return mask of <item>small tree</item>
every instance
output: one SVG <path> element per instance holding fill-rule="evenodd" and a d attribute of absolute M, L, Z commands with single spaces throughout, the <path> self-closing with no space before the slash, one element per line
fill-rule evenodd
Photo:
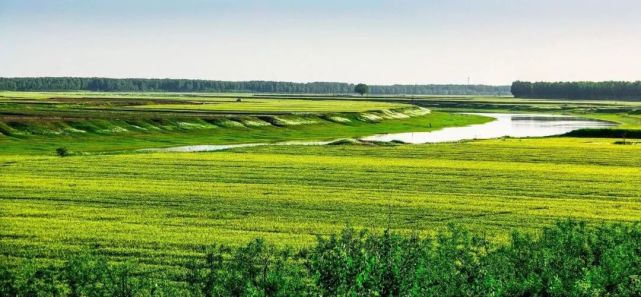
<path fill-rule="evenodd" d="M 60 147 L 56 149 L 56 154 L 60 157 L 65 157 L 69 155 L 69 153 L 68 149 L 63 147 Z"/>
<path fill-rule="evenodd" d="M 355 86 L 354 91 L 362 96 L 363 95 L 367 93 L 368 93 L 368 89 L 369 89 L 367 85 L 362 83 L 360 83 Z"/>

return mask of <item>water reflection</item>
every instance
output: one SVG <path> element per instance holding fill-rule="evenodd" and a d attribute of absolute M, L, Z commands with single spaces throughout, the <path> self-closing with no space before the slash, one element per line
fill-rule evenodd
<path fill-rule="evenodd" d="M 601 128 L 614 126 L 615 124 L 603 121 L 584 119 L 575 117 L 534 114 L 507 114 L 485 113 L 469 113 L 472 114 L 486 116 L 495 118 L 497 120 L 487 123 L 462 127 L 453 127 L 431 132 L 417 132 L 386 134 L 375 135 L 362 138 L 365 141 L 379 141 L 383 142 L 400 141 L 413 144 L 447 142 L 477 139 L 487 139 L 505 137 L 539 137 L 559 135 L 567 133 L 575 130 L 589 128 Z"/>

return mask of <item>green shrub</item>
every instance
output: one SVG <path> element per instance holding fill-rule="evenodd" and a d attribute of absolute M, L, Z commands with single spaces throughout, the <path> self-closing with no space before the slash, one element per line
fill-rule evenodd
<path fill-rule="evenodd" d="M 56 149 L 56 152 L 57 156 L 61 157 L 65 157 L 69 155 L 69 153 L 68 149 L 63 147 L 60 147 Z"/>
<path fill-rule="evenodd" d="M 405 236 L 389 231 L 377 234 L 346 228 L 342 233 L 318 238 L 316 246 L 295 253 L 290 249 L 279 249 L 259 239 L 237 249 L 214 245 L 204 256 L 189 263 L 183 278 L 174 279 L 157 272 L 145 272 L 141 266 L 130 264 L 111 264 L 104 257 L 87 254 L 69 256 L 62 266 L 40 266 L 34 261 L 26 261 L 11 269 L 6 266 L 0 267 L 0 296 L 470 296 L 641 296 L 641 228 L 637 225 L 606 225 L 591 227 L 582 222 L 566 221 L 544 229 L 539 237 L 515 232 L 507 245 L 492 246 L 483 236 L 476 236 L 463 229 L 453 226 L 433 237 L 421 238 L 417 235 Z"/>

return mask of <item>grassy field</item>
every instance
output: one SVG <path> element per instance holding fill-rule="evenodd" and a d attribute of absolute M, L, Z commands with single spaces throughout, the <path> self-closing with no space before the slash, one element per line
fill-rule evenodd
<path fill-rule="evenodd" d="M 313 114 L 333 112 L 360 112 L 371 110 L 405 108 L 411 105 L 422 106 L 436 111 L 455 112 L 472 112 L 476 111 L 499 112 L 541 112 L 559 114 L 569 114 L 618 122 L 621 129 L 641 129 L 641 101 L 585 100 L 559 100 L 519 99 L 508 97 L 442 96 L 392 96 L 302 95 L 250 94 L 184 93 L 156 93 L 152 92 L 132 93 L 58 92 L 0 92 L 0 113 L 25 115 L 70 117 L 79 116 L 119 118 L 159 116 L 165 117 L 214 115 L 234 113 L 247 114 L 309 113 Z M 243 102 L 235 102 L 239 97 Z"/>
<path fill-rule="evenodd" d="M 235 98 L 240 97 L 244 98 L 249 97 L 253 97 L 253 95 L 245 93 L 178 93 L 156 92 L 87 92 L 83 91 L 71 92 L 27 92 L 5 91 L 0 91 L 0 98 L 8 100 L 28 100 L 32 99 L 39 100 L 47 100 L 53 98 L 74 98 L 78 99 L 83 98 L 117 98 L 121 99 L 138 98 L 144 98 L 177 99 L 202 98 L 200 99 L 215 98 Z"/>
<path fill-rule="evenodd" d="M 142 93 L 38 93 L 0 92 L 0 112 L 27 115 L 43 115 L 38 112 L 47 112 L 46 115 L 77 116 L 99 116 L 95 111 L 106 112 L 112 115 L 138 114 L 145 111 L 154 115 L 160 114 L 166 116 L 176 113 L 185 114 L 257 114 L 326 113 L 359 112 L 407 108 L 412 106 L 401 102 L 388 102 L 381 100 L 357 100 L 349 97 L 323 98 L 316 100 L 306 100 L 291 98 L 272 97 L 268 98 L 255 98 L 251 95 L 237 96 L 233 94 L 196 94 Z"/>
<path fill-rule="evenodd" d="M 373 110 L 392 109 L 406 107 L 408 105 L 399 103 L 375 102 L 370 101 L 364 102 L 345 100 L 320 100 L 314 101 L 308 100 L 286 99 L 243 99 L 240 103 L 232 99 L 225 100 L 208 101 L 208 103 L 199 105 L 191 104 L 171 104 L 149 105 L 140 107 L 145 109 L 178 110 L 193 110 L 216 111 L 243 111 L 266 112 L 361 112 Z"/>
<path fill-rule="evenodd" d="M 205 246 L 215 242 L 237 245 L 256 237 L 263 237 L 276 244 L 298 246 L 311 243 L 315 235 L 336 231 L 349 224 L 359 228 L 383 228 L 389 225 L 396 230 L 432 232 L 454 223 L 491 235 L 500 241 L 513 229 L 532 231 L 562 218 L 575 218 L 594 222 L 638 220 L 641 208 L 641 146 L 620 146 L 607 139 L 548 138 L 520 140 L 494 140 L 454 144 L 387 146 L 264 147 L 212 153 L 174 153 L 130 154 L 60 158 L 41 156 L 7 155 L 0 157 L 1 234 L 5 257 L 26 256 L 30 253 L 55 259 L 58 252 L 90 247 L 115 259 L 137 258 L 147 264 L 170 268 L 181 263 Z"/>
<path fill-rule="evenodd" d="M 379 230 L 389 227 L 401 232 L 433 233 L 453 223 L 486 235 L 502 243 L 512 229 L 534 233 L 560 219 L 572 218 L 593 222 L 632 222 L 641 217 L 641 145 L 619 145 L 611 138 L 574 138 L 504 139 L 428 145 L 265 146 L 210 153 L 139 153 L 137 149 L 189 145 L 270 142 L 290 140 L 328 140 L 391 132 L 423 131 L 487 122 L 489 118 L 451 113 L 462 111 L 492 111 L 541 112 L 580 115 L 620 122 L 622 130 L 641 128 L 637 103 L 545 101 L 502 98 L 434 97 L 395 97 L 365 98 L 312 96 L 308 99 L 233 94 L 0 93 L 0 243 L 2 262 L 29 256 L 55 261 L 67 252 L 89 249 L 117 261 L 136 259 L 149 267 L 176 272 L 187 260 L 202 254 L 204 248 L 216 242 L 239 246 L 258 236 L 280 246 L 307 247 L 317 234 L 330 234 L 348 225 Z M 72 151 L 71 157 L 55 157 L 55 149 L 63 146 Z M 422 109 L 408 104 L 421 105 L 431 110 Z"/>

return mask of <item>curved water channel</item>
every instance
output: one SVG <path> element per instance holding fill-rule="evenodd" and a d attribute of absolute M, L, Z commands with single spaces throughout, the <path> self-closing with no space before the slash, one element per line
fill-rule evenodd
<path fill-rule="evenodd" d="M 587 119 L 577 117 L 540 114 L 511 114 L 489 113 L 467 113 L 495 118 L 496 120 L 491 122 L 461 127 L 452 127 L 430 132 L 416 132 L 385 134 L 374 135 L 361 138 L 361 140 L 368 141 L 378 141 L 383 142 L 400 141 L 406 143 L 415 144 L 449 142 L 478 139 L 488 139 L 504 137 L 513 137 L 517 138 L 530 137 L 540 137 L 560 135 L 576 130 L 591 128 L 605 128 L 617 125 L 610 122 Z"/>
<path fill-rule="evenodd" d="M 493 113 L 466 113 L 468 114 L 485 116 L 495 118 L 495 120 L 487 123 L 460 127 L 451 127 L 429 132 L 415 132 L 380 134 L 358 138 L 362 141 L 375 142 L 390 142 L 395 141 L 413 144 L 433 143 L 480 139 L 488 139 L 504 137 L 540 137 L 560 135 L 579 129 L 596 128 L 605 128 L 617 125 L 614 123 L 569 116 L 538 114 L 515 114 Z M 140 151 L 165 152 L 198 152 L 217 151 L 235 148 L 271 145 L 325 145 L 335 141 L 288 141 L 275 143 L 259 143 L 216 145 L 202 145 L 182 146 L 165 148 L 145 149 Z"/>

